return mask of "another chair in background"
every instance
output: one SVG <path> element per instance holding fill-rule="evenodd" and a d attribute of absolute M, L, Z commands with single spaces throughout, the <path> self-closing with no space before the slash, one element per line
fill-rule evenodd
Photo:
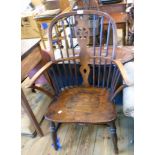
<path fill-rule="evenodd" d="M 45 42 L 47 39 L 47 33 L 48 25 L 54 17 L 61 13 L 68 7 L 69 7 L 69 3 L 68 0 L 44 0 L 43 3 L 45 7 L 45 11 L 42 12 L 36 15 L 35 18 L 34 18 L 37 24 L 40 36 L 43 44 L 43 48 L 45 49 L 47 48 Z M 62 39 L 60 31 L 58 35 L 59 37 L 59 43 L 61 43 L 61 39 Z"/>

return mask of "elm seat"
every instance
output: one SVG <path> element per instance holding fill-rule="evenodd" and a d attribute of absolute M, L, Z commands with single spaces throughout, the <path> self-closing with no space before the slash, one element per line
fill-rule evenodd
<path fill-rule="evenodd" d="M 108 100 L 109 96 L 109 94 L 107 90 L 102 88 L 95 88 L 91 87 L 87 88 L 77 87 L 79 88 L 71 88 L 66 90 L 62 92 L 57 100 L 49 107 L 48 112 L 46 115 L 46 119 L 57 122 L 76 122 L 85 123 L 85 122 L 90 123 L 97 122 L 95 123 L 109 122 L 115 119 L 116 119 L 116 113 L 114 104 L 113 104 Z"/>

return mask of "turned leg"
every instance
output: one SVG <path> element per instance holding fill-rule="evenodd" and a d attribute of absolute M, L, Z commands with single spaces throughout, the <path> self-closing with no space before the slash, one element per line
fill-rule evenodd
<path fill-rule="evenodd" d="M 113 121 L 109 123 L 110 128 L 110 132 L 111 134 L 114 147 L 115 154 L 118 154 L 118 150 L 117 141 L 117 134 L 116 130 L 115 121 Z"/>
<path fill-rule="evenodd" d="M 51 126 L 50 130 L 51 128 L 51 136 L 53 140 L 53 143 L 55 150 L 58 150 L 57 139 L 56 127 L 54 122 L 51 122 L 50 126 L 51 124 L 50 128 Z"/>

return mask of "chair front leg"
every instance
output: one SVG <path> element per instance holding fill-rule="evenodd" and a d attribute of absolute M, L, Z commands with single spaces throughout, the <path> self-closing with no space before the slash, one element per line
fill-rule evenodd
<path fill-rule="evenodd" d="M 118 150 L 117 139 L 117 135 L 116 128 L 115 121 L 113 121 L 109 123 L 110 131 L 111 134 L 114 147 L 115 154 L 118 154 Z"/>
<path fill-rule="evenodd" d="M 53 142 L 53 143 L 55 150 L 58 150 L 57 139 L 57 132 L 56 127 L 54 122 L 50 122 L 50 127 L 51 135 Z"/>

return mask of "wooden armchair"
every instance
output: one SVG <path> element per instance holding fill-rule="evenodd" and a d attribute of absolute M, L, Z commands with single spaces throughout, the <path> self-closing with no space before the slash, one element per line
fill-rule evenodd
<path fill-rule="evenodd" d="M 116 27 L 115 23 L 111 17 L 107 14 L 103 12 L 99 11 L 91 10 L 83 10 L 79 11 L 74 11 L 67 13 L 62 14 L 53 19 L 50 25 L 49 30 L 49 40 L 51 51 L 50 55 L 51 59 L 32 79 L 29 87 L 33 88 L 38 89 L 43 92 L 49 96 L 53 96 L 54 100 L 52 104 L 50 105 L 47 113 L 45 118 L 51 122 L 51 131 L 54 142 L 54 146 L 56 150 L 58 149 L 57 138 L 57 128 L 55 123 L 82 123 L 103 124 L 107 124 L 110 128 L 111 133 L 114 146 L 115 153 L 118 153 L 116 128 L 115 123 L 117 114 L 113 102 L 118 93 L 125 87 L 129 85 L 125 71 L 121 62 L 115 59 L 117 54 L 116 49 L 117 40 Z M 46 71 L 48 72 L 51 82 L 51 84 L 55 92 L 54 95 L 42 88 L 34 86 L 35 81 Z M 57 44 L 57 49 L 53 48 L 52 42 L 53 34 L 52 32 L 55 31 L 55 24 L 62 24 L 63 34 L 65 39 L 64 43 L 65 45 L 62 50 L 58 42 Z M 100 43 L 99 47 L 96 47 L 95 26 L 95 19 L 99 17 L 100 25 L 100 38 L 99 36 Z M 91 48 L 88 44 L 90 32 L 88 20 L 89 16 L 93 16 L 93 44 Z M 107 35 L 103 35 L 104 26 L 103 22 L 108 22 L 108 31 Z M 109 46 L 110 33 L 112 33 L 113 39 L 113 46 Z M 66 20 L 69 24 L 69 28 L 65 28 Z M 76 41 L 78 42 L 78 46 L 74 47 L 74 43 Z M 106 39 L 106 44 L 102 44 L 104 39 Z M 67 39 L 69 43 L 69 48 L 67 45 Z M 75 38 L 73 38 L 73 33 L 75 34 Z"/>

